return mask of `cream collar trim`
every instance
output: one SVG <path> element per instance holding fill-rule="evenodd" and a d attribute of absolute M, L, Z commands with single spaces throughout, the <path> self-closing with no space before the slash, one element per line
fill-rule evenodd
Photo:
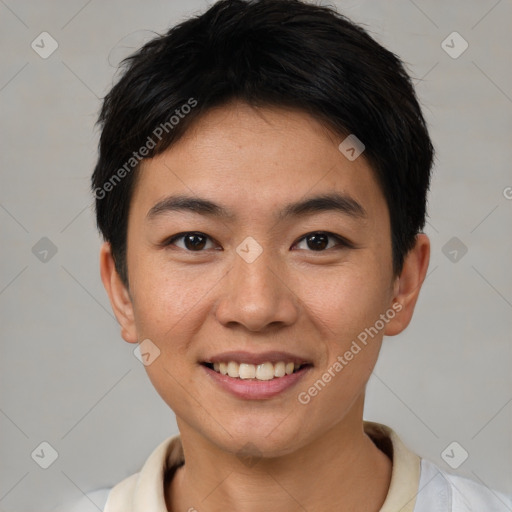
<path fill-rule="evenodd" d="M 180 436 L 176 435 L 165 440 L 155 449 L 145 463 L 141 471 L 127 478 L 118 484 L 111 490 L 103 512 L 168 512 L 165 504 L 164 485 L 164 480 L 166 473 L 182 465 L 184 460 Z M 387 496 L 380 512 L 413 512 L 419 485 L 420 473 L 420 458 L 407 449 L 395 432 L 387 426 L 371 422 L 364 422 L 364 430 L 380 449 L 393 459 L 393 464 L 391 481 Z"/>

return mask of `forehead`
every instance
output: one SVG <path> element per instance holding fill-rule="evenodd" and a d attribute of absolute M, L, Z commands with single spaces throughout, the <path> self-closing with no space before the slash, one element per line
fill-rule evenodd
<path fill-rule="evenodd" d="M 265 214 L 286 204 L 295 203 L 301 198 L 338 192 L 359 203 L 370 216 L 388 216 L 385 201 L 371 168 L 363 155 L 351 161 L 339 150 L 339 146 L 346 136 L 337 134 L 304 112 L 278 108 L 254 108 L 242 103 L 234 103 L 214 109 L 203 115 L 182 138 L 163 153 L 142 163 L 133 197 L 132 206 L 140 214 L 147 215 L 154 206 L 171 194 L 195 196 L 220 204 L 235 217 L 245 218 Z"/>

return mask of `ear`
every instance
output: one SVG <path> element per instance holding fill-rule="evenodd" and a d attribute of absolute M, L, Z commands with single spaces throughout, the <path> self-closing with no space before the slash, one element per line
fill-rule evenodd
<path fill-rule="evenodd" d="M 127 288 L 122 281 L 115 267 L 114 259 L 112 255 L 110 243 L 104 242 L 100 250 L 100 271 L 102 281 L 110 300 L 113 311 L 121 328 L 121 335 L 126 342 L 135 343 L 138 341 L 136 331 L 132 301 Z"/>
<path fill-rule="evenodd" d="M 420 290 L 425 278 L 429 264 L 430 254 L 430 240 L 426 234 L 421 233 L 416 236 L 416 241 L 414 246 L 407 254 L 404 259 L 404 264 L 401 274 L 395 278 L 392 303 L 391 307 L 397 314 L 389 321 L 384 332 L 385 335 L 392 336 L 401 333 L 408 325 L 411 321 Z"/>

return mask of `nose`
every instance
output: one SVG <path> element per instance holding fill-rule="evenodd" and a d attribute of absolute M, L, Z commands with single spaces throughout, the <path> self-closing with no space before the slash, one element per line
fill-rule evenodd
<path fill-rule="evenodd" d="M 287 272 L 270 257 L 269 251 L 264 251 L 256 260 L 249 263 L 239 256 L 235 255 L 233 267 L 226 277 L 222 295 L 217 303 L 216 312 L 216 319 L 225 326 L 243 325 L 247 330 L 254 332 L 269 330 L 290 325 L 297 321 L 299 310 L 299 300 L 287 281 Z"/>

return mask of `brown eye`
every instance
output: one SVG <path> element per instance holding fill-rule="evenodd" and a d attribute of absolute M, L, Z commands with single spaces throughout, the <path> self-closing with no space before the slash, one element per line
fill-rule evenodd
<path fill-rule="evenodd" d="M 337 246 L 346 247 L 351 247 L 350 243 L 339 236 L 332 233 L 326 232 L 314 232 L 306 235 L 300 239 L 299 244 L 305 241 L 306 243 L 306 249 L 311 251 L 322 252 L 328 248 L 332 248 Z M 329 247 L 330 239 L 338 242 Z M 304 247 L 299 247 L 300 249 L 304 249 Z"/>
<path fill-rule="evenodd" d="M 165 246 L 175 245 L 180 248 L 193 252 L 201 252 L 206 246 L 208 242 L 209 237 L 203 233 L 195 232 L 188 232 L 184 233 L 181 233 L 172 237 L 165 242 Z M 175 243 L 180 239 L 184 241 L 182 247 Z"/>
<path fill-rule="evenodd" d="M 194 234 L 184 235 L 184 244 L 187 249 L 192 250 L 199 250 L 203 249 L 206 244 L 206 237 L 200 235 Z"/>
<path fill-rule="evenodd" d="M 322 233 L 315 233 L 306 237 L 306 242 L 309 248 L 313 250 L 321 250 L 325 249 L 328 245 L 329 241 L 329 237 Z"/>

